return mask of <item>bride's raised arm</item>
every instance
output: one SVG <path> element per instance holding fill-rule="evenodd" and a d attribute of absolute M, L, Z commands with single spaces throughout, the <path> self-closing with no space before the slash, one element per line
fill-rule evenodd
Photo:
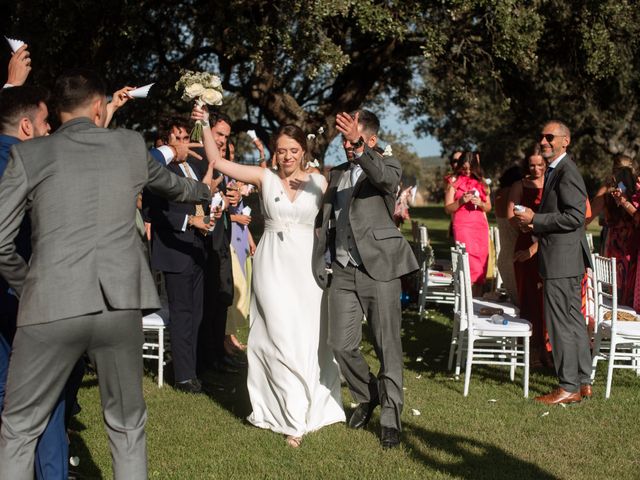
<path fill-rule="evenodd" d="M 227 160 L 222 157 L 215 142 L 210 128 L 206 126 L 203 130 L 203 139 L 205 152 L 210 164 L 213 164 L 214 168 L 220 172 L 236 180 L 255 185 L 256 187 L 261 188 L 263 179 L 265 174 L 265 169 L 258 166 L 241 165 Z M 208 123 L 209 113 L 205 107 L 201 108 L 195 106 L 190 117 L 194 120 L 199 120 Z"/>

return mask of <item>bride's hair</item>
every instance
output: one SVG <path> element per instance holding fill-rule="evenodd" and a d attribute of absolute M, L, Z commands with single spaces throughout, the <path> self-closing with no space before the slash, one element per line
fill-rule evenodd
<path fill-rule="evenodd" d="M 302 165 L 300 166 L 304 169 L 306 168 L 308 161 L 308 155 L 307 136 L 301 128 L 295 125 L 289 124 L 280 127 L 276 133 L 272 138 L 272 150 L 275 156 L 277 142 L 282 135 L 288 136 L 299 143 L 303 151 L 303 156 L 301 160 Z"/>

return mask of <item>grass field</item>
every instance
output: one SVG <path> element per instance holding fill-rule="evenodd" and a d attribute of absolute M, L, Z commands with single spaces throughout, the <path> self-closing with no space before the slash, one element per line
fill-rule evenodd
<path fill-rule="evenodd" d="M 604 401 L 604 368 L 599 368 L 594 387 L 594 399 L 567 408 L 542 406 L 522 397 L 521 373 L 512 384 L 505 368 L 474 367 L 469 398 L 462 397 L 462 380 L 454 379 L 445 367 L 450 337 L 450 311 L 438 308 L 420 319 L 414 310 L 406 310 L 403 321 L 403 342 L 405 354 L 405 407 L 403 415 L 404 428 L 401 449 L 383 452 L 378 443 L 378 411 L 366 431 L 350 431 L 342 424 L 330 426 L 307 436 L 299 450 L 286 447 L 282 436 L 250 426 L 244 419 L 250 412 L 244 372 L 234 375 L 204 374 L 207 394 L 194 395 L 178 392 L 168 386 L 158 389 L 151 374 L 145 377 L 144 387 L 149 413 L 147 427 L 150 478 L 159 479 L 503 479 L 640 479 L 640 431 L 638 427 L 640 378 L 629 372 L 616 371 L 611 400 Z M 96 379 L 88 375 L 80 392 L 80 402 L 83 408 L 73 424 L 71 454 L 80 457 L 80 478 L 111 478 L 110 453 L 103 426 Z M 446 251 L 446 230 L 448 223 L 439 206 L 412 210 L 412 215 L 426 223 L 437 252 Z M 552 372 L 532 372 L 530 396 L 545 393 L 555 385 Z M 375 368 L 376 361 L 369 342 L 362 348 Z M 351 398 L 344 389 L 344 401 L 349 415 Z"/>

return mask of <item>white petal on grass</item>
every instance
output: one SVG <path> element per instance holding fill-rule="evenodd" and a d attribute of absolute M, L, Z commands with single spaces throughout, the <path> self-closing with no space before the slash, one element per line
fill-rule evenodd
<path fill-rule="evenodd" d="M 549 411 L 547 411 L 543 412 L 540 416 L 540 417 L 544 417 L 549 415 Z"/>
<path fill-rule="evenodd" d="M 421 414 L 421 412 L 419 410 L 415 409 L 411 409 L 411 414 L 414 416 L 420 416 Z"/>
<path fill-rule="evenodd" d="M 422 377 L 422 375 L 420 374 L 415 377 L 417 379 L 421 379 Z"/>
<path fill-rule="evenodd" d="M 79 466 L 80 462 L 80 460 L 78 456 L 72 456 L 71 458 L 70 456 L 69 463 L 74 467 L 75 467 Z"/>
<path fill-rule="evenodd" d="M 495 403 L 498 401 L 495 399 L 490 399 L 489 398 L 488 403 Z"/>
<path fill-rule="evenodd" d="M 350 403 L 350 408 L 353 408 L 354 409 L 358 407 L 358 404 L 353 402 Z"/>
<path fill-rule="evenodd" d="M 423 361 L 423 357 L 422 356 L 418 356 L 416 359 L 416 362 L 421 362 Z"/>

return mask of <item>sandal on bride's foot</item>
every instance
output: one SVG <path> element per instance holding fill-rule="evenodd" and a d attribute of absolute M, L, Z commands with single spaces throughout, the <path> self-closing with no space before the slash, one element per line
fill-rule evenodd
<path fill-rule="evenodd" d="M 290 435 L 289 434 L 286 438 L 286 442 L 290 447 L 295 448 L 299 448 L 301 445 L 302 441 L 302 437 L 298 437 Z"/>
<path fill-rule="evenodd" d="M 230 341 L 232 342 L 233 346 L 240 350 L 241 351 L 245 351 L 246 349 L 246 345 L 241 343 L 235 335 L 231 334 L 230 337 Z"/>

